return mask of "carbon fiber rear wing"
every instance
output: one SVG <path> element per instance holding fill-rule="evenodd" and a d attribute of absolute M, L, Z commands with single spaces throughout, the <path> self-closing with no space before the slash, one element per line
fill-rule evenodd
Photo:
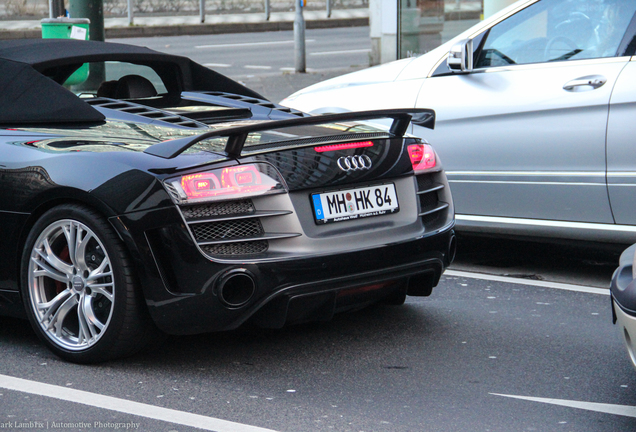
<path fill-rule="evenodd" d="M 428 109 L 392 109 L 388 110 L 378 110 L 319 115 L 306 117 L 298 117 L 289 119 L 273 121 L 266 121 L 254 124 L 218 129 L 193 136 L 165 141 L 150 146 L 143 152 L 145 153 L 168 159 L 172 159 L 200 141 L 216 137 L 228 137 L 224 152 L 230 157 L 240 157 L 246 140 L 250 133 L 290 127 L 327 124 L 339 122 L 376 120 L 387 118 L 393 120 L 388 132 L 392 138 L 400 138 L 404 136 L 411 120 L 417 118 L 417 124 L 432 129 L 435 121 L 435 111 Z"/>

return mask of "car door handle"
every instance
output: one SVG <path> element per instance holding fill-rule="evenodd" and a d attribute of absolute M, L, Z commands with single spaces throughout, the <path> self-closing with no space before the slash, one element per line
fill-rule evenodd
<path fill-rule="evenodd" d="M 562 88 L 567 91 L 587 91 L 596 89 L 602 87 L 607 81 L 606 77 L 599 75 L 589 75 L 591 76 L 586 76 L 575 79 L 568 82 Z"/>

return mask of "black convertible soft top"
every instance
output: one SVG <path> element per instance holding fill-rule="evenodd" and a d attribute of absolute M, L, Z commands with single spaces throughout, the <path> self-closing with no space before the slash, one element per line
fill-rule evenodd
<path fill-rule="evenodd" d="M 154 58 L 163 58 L 169 61 L 175 57 L 182 59 L 183 57 L 173 56 L 157 52 L 145 47 L 124 44 L 89 41 L 80 41 L 72 39 L 17 39 L 0 42 L 0 58 L 6 59 L 28 64 L 37 69 L 74 63 L 100 60 L 110 58 L 139 58 L 139 56 L 150 56 Z"/>
<path fill-rule="evenodd" d="M 261 95 L 218 73 L 202 66 L 185 57 L 166 54 L 143 47 L 123 44 L 65 39 L 21 39 L 0 41 L 0 116 L 0 125 L 24 124 L 96 122 L 103 121 L 105 116 L 61 85 L 70 74 L 83 63 L 102 61 L 120 61 L 153 66 L 159 65 L 162 70 L 179 71 L 172 77 L 177 77 L 176 90 L 180 92 L 191 90 L 228 92 L 263 99 Z"/>

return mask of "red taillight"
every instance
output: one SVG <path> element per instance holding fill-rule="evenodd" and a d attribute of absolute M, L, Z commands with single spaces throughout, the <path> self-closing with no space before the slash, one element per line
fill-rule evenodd
<path fill-rule="evenodd" d="M 254 165 L 246 165 L 242 166 L 224 168 L 221 173 L 221 182 L 223 187 L 238 188 L 252 186 L 259 186 L 261 182 L 260 174 Z"/>
<path fill-rule="evenodd" d="M 368 141 L 363 142 L 358 142 L 338 144 L 329 145 L 314 147 L 315 152 L 324 152 L 340 150 L 360 148 L 367 147 L 372 147 L 374 142 Z"/>
<path fill-rule="evenodd" d="M 182 191 L 182 197 L 187 201 L 200 200 L 230 199 L 284 191 L 283 184 L 274 172 L 275 179 L 261 172 L 255 164 L 249 164 L 222 168 L 201 173 L 186 175 L 170 181 L 173 186 Z"/>
<path fill-rule="evenodd" d="M 433 149 L 430 145 L 426 144 L 415 144 L 413 145 L 409 145 L 407 149 L 413 168 L 416 173 L 434 168 L 435 168 L 436 164 L 436 157 L 435 153 Z"/>
<path fill-rule="evenodd" d="M 198 190 L 205 190 L 210 189 L 211 183 L 211 181 L 209 180 L 201 180 L 199 181 L 195 181 L 195 189 Z"/>
<path fill-rule="evenodd" d="M 198 198 L 213 195 L 221 188 L 218 178 L 215 174 L 207 172 L 183 176 L 181 179 L 181 186 L 188 198 Z"/>

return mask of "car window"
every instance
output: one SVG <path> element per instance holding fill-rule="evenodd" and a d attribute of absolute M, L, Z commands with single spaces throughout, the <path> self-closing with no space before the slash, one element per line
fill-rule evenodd
<path fill-rule="evenodd" d="M 166 87 L 162 79 L 152 68 L 148 66 L 116 61 L 107 61 L 105 62 L 96 62 L 86 63 L 70 77 L 65 84 L 66 86 L 79 84 L 80 86 L 74 90 L 84 97 L 90 96 L 105 91 L 104 96 L 111 97 L 115 97 L 115 94 L 109 94 L 108 87 L 114 88 L 117 82 L 128 77 L 142 77 L 137 79 L 137 86 L 140 80 L 147 81 L 146 86 L 150 88 L 149 95 L 161 95 L 167 93 Z M 104 78 L 93 80 L 93 73 L 99 71 L 96 75 Z"/>
<path fill-rule="evenodd" d="M 118 80 L 123 77 L 129 75 L 136 75 L 141 76 L 149 80 L 154 86 L 158 94 L 166 93 L 167 91 L 163 82 L 156 72 L 151 68 L 147 66 L 121 62 L 105 62 L 106 81 Z"/>
<path fill-rule="evenodd" d="M 532 63 L 608 57 L 615 56 L 628 26 L 636 10 L 636 2 L 629 0 L 542 0 L 526 8 L 494 26 L 488 31 L 476 62 L 476 68 Z"/>

